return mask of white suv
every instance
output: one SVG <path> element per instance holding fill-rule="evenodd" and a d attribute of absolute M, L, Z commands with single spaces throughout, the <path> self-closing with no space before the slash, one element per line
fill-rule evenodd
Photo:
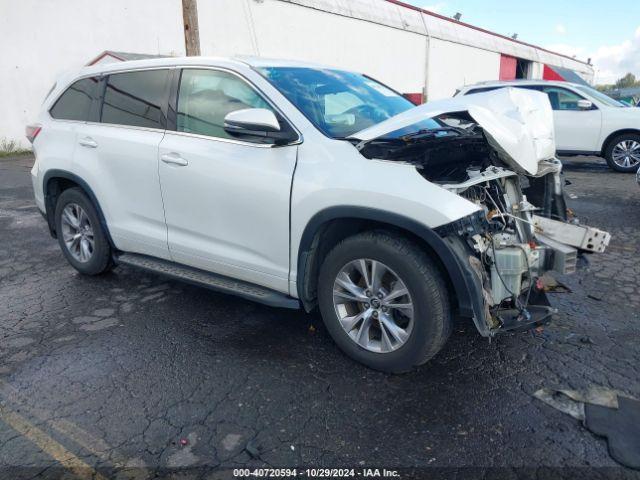
<path fill-rule="evenodd" d="M 485 82 L 460 88 L 455 95 L 466 95 L 485 92 L 507 87 L 514 87 L 544 92 L 548 95 L 554 114 L 557 154 L 562 155 L 592 155 L 604 157 L 611 169 L 622 172 L 636 172 L 640 165 L 640 108 L 627 106 L 588 86 L 565 82 L 522 80 L 514 81 Z"/>
<path fill-rule="evenodd" d="M 363 74 L 291 62 L 250 59 L 214 59 L 194 57 L 143 61 L 88 67 L 59 81 L 45 101 L 39 122 L 26 128 L 37 158 L 32 170 L 35 200 L 69 263 L 83 274 L 96 275 L 124 263 L 274 306 L 311 310 L 318 304 L 329 333 L 347 354 L 373 368 L 398 373 L 425 362 L 442 347 L 450 332 L 453 314 L 471 319 L 483 337 L 547 323 L 552 313 L 539 278 L 547 269 L 572 272 L 579 252 L 602 251 L 610 238 L 605 232 L 567 222 L 559 163 L 554 157 L 551 110 L 544 94 L 511 89 L 415 107 L 398 93 Z"/>

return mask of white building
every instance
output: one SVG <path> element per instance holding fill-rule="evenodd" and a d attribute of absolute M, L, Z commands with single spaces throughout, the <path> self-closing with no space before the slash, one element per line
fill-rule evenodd
<path fill-rule="evenodd" d="M 559 78 L 578 75 L 587 81 L 593 80 L 594 68 L 587 63 L 393 0 L 197 0 L 200 48 L 203 55 L 254 55 L 305 60 L 364 72 L 419 101 L 452 96 L 458 86 L 485 80 L 517 78 Z M 104 51 L 159 55 L 185 55 L 182 0 L 58 0 L 54 2 L 41 0 L 0 0 L 0 131 L 0 139 L 23 139 L 24 125 L 35 118 L 44 97 L 61 71 L 77 68 L 95 59 Z"/>

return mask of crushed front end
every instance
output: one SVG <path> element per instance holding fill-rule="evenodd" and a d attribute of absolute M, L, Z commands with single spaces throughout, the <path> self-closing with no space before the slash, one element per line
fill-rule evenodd
<path fill-rule="evenodd" d="M 529 329 L 546 323 L 554 312 L 547 300 L 545 292 L 549 277 L 547 272 L 553 271 L 563 274 L 575 273 L 580 255 L 604 251 L 610 240 L 610 234 L 594 228 L 580 225 L 575 218 L 568 218 L 562 189 L 564 181 L 561 176 L 561 164 L 559 160 L 551 159 L 541 163 L 541 168 L 537 176 L 528 177 L 500 167 L 493 166 L 481 171 L 471 168 L 467 172 L 469 178 L 463 182 L 442 184 L 443 187 L 460 195 L 479 206 L 481 212 L 440 227 L 436 230 L 448 242 L 464 264 L 474 272 L 481 292 L 485 332 L 491 335 L 504 331 Z M 529 198 L 536 198 L 543 207 L 537 207 L 530 202 Z"/>
<path fill-rule="evenodd" d="M 582 226 L 566 207 L 561 162 L 552 154 L 525 168 L 505 153 L 485 129 L 466 110 L 430 118 L 417 131 L 415 125 L 408 129 L 401 129 L 359 145 L 362 154 L 369 158 L 390 161 L 399 161 L 412 164 L 426 180 L 475 204 L 480 210 L 435 229 L 455 254 L 466 277 L 472 299 L 474 321 L 481 335 L 492 336 L 501 332 L 534 328 L 548 322 L 554 312 L 546 298 L 545 286 L 552 270 L 564 275 L 575 272 L 581 255 L 604 251 L 610 240 L 609 233 L 590 227 Z"/>

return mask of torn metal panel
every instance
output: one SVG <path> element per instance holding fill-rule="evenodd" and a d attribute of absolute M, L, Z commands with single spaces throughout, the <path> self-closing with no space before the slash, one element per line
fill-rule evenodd
<path fill-rule="evenodd" d="M 536 231 L 541 235 L 557 242 L 572 246 L 581 250 L 600 253 L 604 252 L 610 241 L 611 237 L 609 233 L 596 228 L 582 225 L 562 222 L 548 218 L 533 215 L 533 220 L 536 227 Z"/>

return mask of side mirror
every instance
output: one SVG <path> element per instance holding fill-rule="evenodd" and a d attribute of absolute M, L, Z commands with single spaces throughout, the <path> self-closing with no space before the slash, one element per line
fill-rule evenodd
<path fill-rule="evenodd" d="M 280 131 L 280 125 L 274 113 L 270 110 L 258 108 L 252 108 L 233 111 L 226 115 L 224 119 L 224 128 L 229 133 L 241 133 L 245 131 L 260 132 L 275 132 Z"/>
<path fill-rule="evenodd" d="M 224 119 L 224 128 L 226 132 L 235 137 L 245 137 L 262 139 L 266 143 L 271 143 L 277 145 L 282 145 L 287 144 L 295 140 L 298 136 L 290 129 L 282 130 L 279 122 L 275 114 L 271 110 L 259 108 L 252 108 L 233 111 L 226 115 Z"/>
<path fill-rule="evenodd" d="M 593 108 L 593 103 L 590 101 L 585 99 L 581 99 L 577 101 L 577 105 L 580 110 L 588 110 Z"/>

